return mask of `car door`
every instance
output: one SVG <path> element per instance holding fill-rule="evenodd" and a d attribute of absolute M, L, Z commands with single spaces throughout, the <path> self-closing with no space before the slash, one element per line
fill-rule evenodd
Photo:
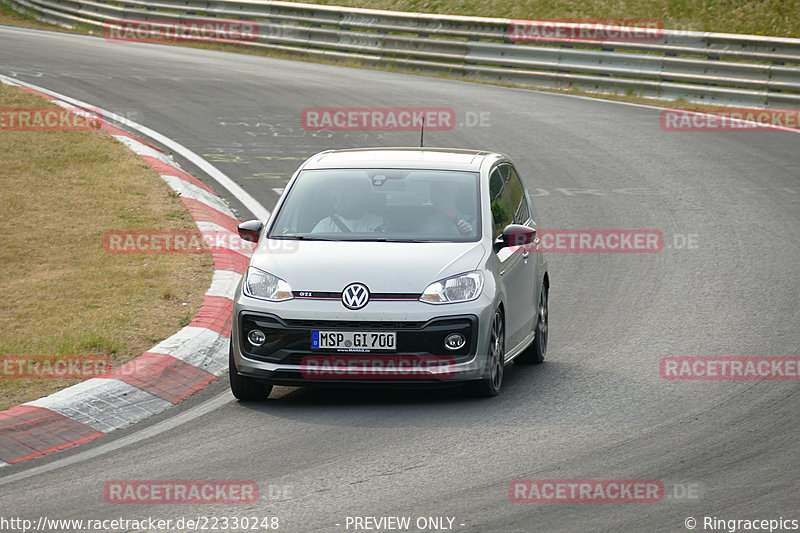
<path fill-rule="evenodd" d="M 532 248 L 528 247 L 523 251 L 518 251 L 516 255 L 520 255 L 523 263 L 517 267 L 519 278 L 515 285 L 515 294 L 520 297 L 518 312 L 520 335 L 520 342 L 533 331 L 535 325 L 538 293 L 536 293 L 538 276 L 539 253 L 527 251 Z M 513 223 L 535 228 L 523 181 L 512 164 L 502 164 L 501 171 L 505 180 L 505 187 L 509 195 L 513 212 Z M 536 256 L 531 257 L 532 253 Z"/>
<path fill-rule="evenodd" d="M 523 329 L 528 320 L 527 316 L 531 310 L 525 308 L 526 304 L 530 309 L 530 300 L 524 300 L 528 291 L 525 287 L 527 283 L 526 276 L 527 265 L 518 248 L 514 247 L 504 247 L 496 252 L 500 265 L 500 275 L 505 292 L 506 352 L 514 348 L 525 336 Z M 508 172 L 505 164 L 497 167 L 491 172 L 489 180 L 490 204 L 494 225 L 493 230 L 495 240 L 499 237 L 506 226 L 514 222 L 514 210 L 506 183 Z"/>

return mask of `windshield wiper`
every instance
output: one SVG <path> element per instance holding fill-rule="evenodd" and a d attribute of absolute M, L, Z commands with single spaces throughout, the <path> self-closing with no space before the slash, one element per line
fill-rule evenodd
<path fill-rule="evenodd" d="M 270 236 L 271 239 L 290 240 L 328 241 L 345 242 L 389 242 L 418 243 L 441 242 L 451 242 L 445 241 L 424 239 L 402 238 L 376 237 L 350 238 L 330 237 L 303 235 L 278 235 L 276 236 Z"/>
<path fill-rule="evenodd" d="M 284 240 L 305 240 L 328 241 L 333 241 L 338 239 L 323 237 L 319 237 L 315 236 L 313 237 L 305 235 L 277 235 L 267 237 L 271 239 Z"/>
<path fill-rule="evenodd" d="M 435 242 L 435 241 L 415 239 L 403 238 L 389 238 L 381 237 L 379 238 L 359 239 L 359 241 L 366 242 L 393 242 L 416 243 Z"/>

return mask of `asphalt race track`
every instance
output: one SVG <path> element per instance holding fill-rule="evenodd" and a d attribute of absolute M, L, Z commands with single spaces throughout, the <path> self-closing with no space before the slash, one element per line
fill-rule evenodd
<path fill-rule="evenodd" d="M 457 390 L 375 392 L 277 388 L 268 402 L 239 404 L 231 397 L 224 379 L 158 417 L 78 447 L 0 469 L 0 516 L 91 519 L 262 516 L 279 517 L 281 532 L 346 531 L 347 516 L 451 517 L 453 531 L 505 532 L 686 531 L 685 518 L 697 518 L 696 531 L 724 530 L 704 527 L 704 519 L 800 519 L 800 386 L 797 380 L 669 381 L 659 375 L 659 360 L 669 356 L 799 356 L 800 340 L 800 135 L 780 131 L 666 132 L 660 128 L 658 109 L 433 78 L 151 44 L 105 42 L 102 38 L 0 27 L 0 72 L 91 103 L 144 124 L 200 154 L 270 209 L 287 179 L 304 158 L 322 149 L 418 144 L 416 132 L 310 132 L 300 127 L 301 110 L 311 107 L 451 107 L 459 123 L 450 131 L 426 132 L 426 145 L 498 150 L 515 160 L 532 194 L 537 222 L 541 228 L 648 228 L 664 233 L 664 250 L 651 254 L 549 254 L 551 281 L 550 345 L 545 365 L 508 367 L 501 396 L 487 400 L 469 399 Z M 260 497 L 256 504 L 180 505 L 119 505 L 104 502 L 103 487 L 108 480 L 247 480 L 259 483 Z M 664 499 L 656 503 L 511 503 L 508 486 L 514 479 L 658 479 L 664 484 Z M 251 214 L 214 182 L 209 182 L 246 220 Z M 31 469 L 58 462 L 57 467 L 35 473 Z"/>

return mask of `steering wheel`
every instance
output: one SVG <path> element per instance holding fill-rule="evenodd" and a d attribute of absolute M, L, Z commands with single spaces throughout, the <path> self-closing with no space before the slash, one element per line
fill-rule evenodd
<path fill-rule="evenodd" d="M 417 231 L 423 234 L 428 235 L 459 236 L 461 233 L 455 221 L 449 216 L 441 214 L 426 216 L 417 225 Z"/>

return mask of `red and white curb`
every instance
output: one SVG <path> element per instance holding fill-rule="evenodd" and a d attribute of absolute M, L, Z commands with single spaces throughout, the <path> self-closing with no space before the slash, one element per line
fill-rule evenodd
<path fill-rule="evenodd" d="M 44 455 L 94 439 L 112 431 L 140 421 L 174 405 L 216 380 L 219 375 L 226 371 L 234 291 L 248 262 L 253 247 L 238 240 L 236 229 L 238 221 L 227 204 L 200 180 L 180 169 L 169 157 L 128 132 L 103 122 L 101 127 L 150 164 L 180 197 L 204 235 L 217 236 L 224 234 L 228 243 L 241 243 L 213 254 L 215 269 L 210 288 L 205 295 L 200 309 L 190 324 L 137 358 L 101 377 L 93 378 L 34 401 L 0 412 L 0 467 Z M 2 83 L 15 86 L 43 97 L 66 109 L 81 110 L 68 102 L 6 79 L 0 79 Z"/>

